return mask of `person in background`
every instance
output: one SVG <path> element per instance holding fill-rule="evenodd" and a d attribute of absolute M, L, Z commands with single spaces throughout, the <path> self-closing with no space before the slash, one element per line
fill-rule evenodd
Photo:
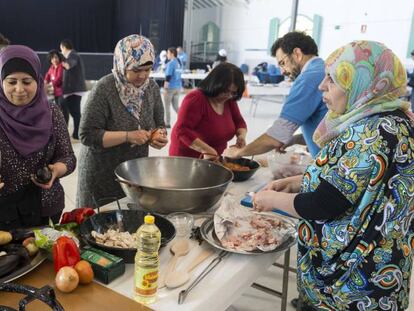
<path fill-rule="evenodd" d="M 239 110 L 237 102 L 241 98 L 245 88 L 244 76 L 238 67 L 229 63 L 223 63 L 214 68 L 204 80 L 199 84 L 199 88 L 189 93 L 184 99 L 180 108 L 177 121 L 173 128 L 171 135 L 171 144 L 169 150 L 169 156 L 182 156 L 198 158 L 202 156 L 205 158 L 213 158 L 218 155 L 221 155 L 227 144 L 235 135 L 237 138 L 236 145 L 240 148 L 244 146 L 247 132 L 247 126 Z"/>
<path fill-rule="evenodd" d="M 4 35 L 0 33 L 0 50 L 4 48 L 10 44 L 10 42 Z"/>
<path fill-rule="evenodd" d="M 71 173 L 75 169 L 76 161 L 65 122 L 62 114 L 58 106 L 49 104 L 44 91 L 40 60 L 34 51 L 25 46 L 17 45 L 10 45 L 0 51 L 0 70 L 1 74 L 0 97 L 0 151 L 1 159 L 0 174 L 1 178 L 0 195 L 0 230 L 9 230 L 15 228 L 47 225 L 50 217 L 54 223 L 58 222 L 65 203 L 64 192 L 59 179 Z M 33 176 L 40 168 L 48 167 L 51 173 L 51 179 L 43 184 L 38 182 Z"/>
<path fill-rule="evenodd" d="M 224 49 L 220 49 L 217 54 L 216 59 L 213 63 L 212 65 L 212 69 L 213 69 L 217 66 L 222 63 L 227 62 L 227 51 Z"/>
<path fill-rule="evenodd" d="M 81 115 L 81 98 L 86 93 L 86 89 L 84 67 L 81 57 L 78 54 L 73 48 L 71 41 L 67 39 L 63 39 L 60 44 L 60 49 L 65 59 L 62 63 L 64 69 L 63 82 L 63 102 L 62 100 L 63 113 L 67 124 L 69 120 L 69 112 L 73 119 L 74 126 L 72 138 L 78 140 L 79 138 L 78 132 Z"/>
<path fill-rule="evenodd" d="M 280 115 L 268 130 L 254 141 L 243 148 L 231 147 L 224 152 L 225 155 L 232 158 L 239 158 L 245 156 L 256 155 L 264 153 L 274 149 L 278 151 L 285 145 L 299 143 L 301 139 L 301 135 L 294 135 L 294 133 L 300 126 L 309 151 L 313 157 L 318 153 L 319 147 L 313 142 L 312 137 L 315 129 L 327 112 L 327 109 L 322 100 L 322 93 L 317 89 L 324 76 L 324 63 L 322 59 L 318 57 L 318 49 L 316 44 L 312 38 L 304 33 L 300 32 L 290 32 L 275 42 L 271 49 L 271 54 L 276 58 L 283 75 L 290 77 L 294 82 L 284 104 Z"/>
<path fill-rule="evenodd" d="M 114 169 L 121 163 L 128 160 L 149 156 L 149 146 L 159 149 L 165 146 L 168 142 L 164 127 L 164 112 L 159 87 L 149 76 L 154 60 L 154 51 L 153 46 L 147 38 L 134 34 L 120 40 L 115 47 L 112 73 L 101 78 L 93 88 L 86 103 L 80 126 L 80 132 L 81 146 L 79 160 L 77 199 L 77 206 L 95 206 L 95 201 L 100 205 L 101 199 L 108 197 L 120 198 L 125 196 L 119 184 L 115 179 Z"/>
<path fill-rule="evenodd" d="M 51 85 L 52 87 L 54 99 L 55 103 L 62 109 L 62 99 L 63 91 L 62 87 L 63 81 L 63 69 L 62 62 L 63 58 L 59 51 L 55 50 L 51 50 L 48 54 L 48 62 L 51 64 L 46 74 L 44 79 L 45 85 Z"/>
<path fill-rule="evenodd" d="M 411 72 L 408 72 L 408 80 L 407 84 L 411 89 L 410 101 L 411 103 L 412 111 L 414 111 L 414 65 Z M 413 63 L 414 61 L 414 50 L 412 51 L 411 52 L 411 57 Z"/>
<path fill-rule="evenodd" d="M 178 46 L 177 49 L 177 56 L 179 60 L 180 60 L 183 67 L 184 68 L 188 67 L 187 66 L 188 56 L 186 52 L 185 52 L 181 46 Z"/>
<path fill-rule="evenodd" d="M 1 50 L 10 44 L 10 42 L 4 35 L 0 33 L 0 50 Z M 0 181 L 0 189 L 5 185 L 3 184 L 5 183 L 1 182 L 1 178 Z"/>
<path fill-rule="evenodd" d="M 164 72 L 168 61 L 167 56 L 167 52 L 166 50 L 162 50 L 158 56 L 156 58 L 154 63 L 153 70 L 156 72 Z"/>
<path fill-rule="evenodd" d="M 183 69 L 182 65 L 180 61 L 177 57 L 177 51 L 175 47 L 171 47 L 167 49 L 167 55 L 168 61 L 165 72 L 164 92 L 163 95 L 165 111 L 165 117 L 166 127 L 169 128 L 171 127 L 171 115 L 170 108 L 171 104 L 176 113 L 178 113 L 179 105 L 179 96 L 182 85 L 182 81 L 181 76 Z"/>
<path fill-rule="evenodd" d="M 406 90 L 406 72 L 398 57 L 383 44 L 372 41 L 354 41 L 334 51 L 326 60 L 326 74 L 320 88 L 329 111 L 316 129 L 313 138 L 321 149 L 313 163 L 308 166 L 303 178 L 275 181 L 253 197 L 255 210 L 268 211 L 276 208 L 285 211 L 298 219 L 298 252 L 297 273 L 299 289 L 307 304 L 313 306 L 313 310 L 336 310 L 339 305 L 348 310 L 404 310 L 408 308 L 410 279 L 412 266 L 414 232 L 413 217 L 414 189 L 413 185 L 414 147 L 413 115 L 408 102 L 401 99 Z"/>

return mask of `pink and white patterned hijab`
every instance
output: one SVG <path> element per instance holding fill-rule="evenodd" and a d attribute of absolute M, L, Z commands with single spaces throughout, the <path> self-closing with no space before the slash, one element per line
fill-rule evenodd
<path fill-rule="evenodd" d="M 126 108 L 128 112 L 132 114 L 135 118 L 139 120 L 144 93 L 149 84 L 149 79 L 146 80 L 144 84 L 138 87 L 127 81 L 126 76 L 126 71 L 134 69 L 150 62 L 154 63 L 154 49 L 152 43 L 146 38 L 142 36 L 134 34 L 120 40 L 117 44 L 114 51 L 114 60 L 112 72 L 115 78 L 116 87 L 121 101 Z"/>

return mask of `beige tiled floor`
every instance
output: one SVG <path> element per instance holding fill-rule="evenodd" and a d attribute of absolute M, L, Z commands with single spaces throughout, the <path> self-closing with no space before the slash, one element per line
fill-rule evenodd
<path fill-rule="evenodd" d="M 250 99 L 242 99 L 239 106 L 242 113 L 248 125 L 248 130 L 247 141 L 249 142 L 263 133 L 268 126 L 270 126 L 280 111 L 281 107 L 280 103 L 260 101 L 254 118 L 249 112 L 250 104 Z M 239 299 L 228 308 L 227 311 L 263 311 L 280 310 L 281 304 L 280 299 L 252 288 L 250 288 L 241 295 Z M 72 210 L 75 206 L 76 195 L 77 171 L 61 180 L 65 190 L 65 198 L 66 206 L 65 210 Z M 258 276 L 257 283 L 267 286 L 276 290 L 281 291 L 282 279 L 282 269 L 275 267 L 271 267 L 268 271 L 265 276 Z M 296 283 L 296 275 L 293 273 L 289 273 L 289 278 L 288 301 L 297 296 Z M 150 148 L 150 156 L 168 155 L 168 146 L 161 150 L 157 150 Z M 296 267 L 296 247 L 291 250 L 291 266 Z M 74 143 L 73 146 L 76 154 L 79 154 L 79 143 Z M 296 310 L 288 303 L 287 310 L 291 311 Z M 175 122 L 176 118 L 174 111 L 172 111 L 172 122 Z M 412 291 L 410 297 L 411 302 L 414 298 L 414 292 Z M 411 287 L 414 286 L 414 278 L 412 278 Z M 282 263 L 283 258 L 279 258 L 278 262 Z M 413 306 L 408 310 L 414 310 Z"/>

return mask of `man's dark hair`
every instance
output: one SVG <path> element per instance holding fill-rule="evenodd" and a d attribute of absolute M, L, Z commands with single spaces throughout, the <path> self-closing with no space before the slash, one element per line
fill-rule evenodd
<path fill-rule="evenodd" d="M 173 57 L 177 57 L 177 51 L 176 47 L 169 47 L 167 50 L 175 56 Z"/>
<path fill-rule="evenodd" d="M 214 68 L 207 76 L 204 80 L 201 81 L 198 87 L 207 97 L 215 97 L 222 93 L 228 92 L 230 86 L 233 84 L 237 87 L 237 94 L 235 98 L 236 100 L 240 100 L 242 96 L 245 89 L 245 83 L 243 74 L 239 68 L 233 64 L 229 63 L 221 63 Z"/>
<path fill-rule="evenodd" d="M 58 51 L 59 50 L 54 49 L 50 51 L 49 50 L 47 57 L 49 63 L 51 63 L 52 58 L 55 56 L 57 56 L 58 57 L 60 62 L 62 62 L 63 58 L 62 54 Z"/>
<path fill-rule="evenodd" d="M 280 48 L 285 53 L 289 55 L 292 54 L 295 48 L 300 48 L 303 54 L 308 55 L 313 55 L 318 56 L 318 48 L 314 40 L 310 36 L 305 34 L 304 32 L 300 32 L 294 31 L 295 32 L 290 32 L 286 34 L 281 38 L 277 39 L 271 48 L 271 55 L 276 57 L 276 51 Z"/>
<path fill-rule="evenodd" d="M 0 33 L 0 44 L 1 46 L 5 46 L 10 44 L 10 42 L 4 35 Z"/>
<path fill-rule="evenodd" d="M 72 40 L 66 39 L 64 39 L 59 43 L 67 49 L 71 50 L 73 49 L 73 45 L 71 41 Z"/>
<path fill-rule="evenodd" d="M 414 56 L 414 50 L 412 50 L 411 53 L 412 56 Z"/>

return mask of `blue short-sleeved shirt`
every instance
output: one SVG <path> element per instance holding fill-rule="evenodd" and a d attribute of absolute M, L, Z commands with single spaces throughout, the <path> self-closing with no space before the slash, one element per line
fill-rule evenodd
<path fill-rule="evenodd" d="M 309 150 L 313 157 L 319 152 L 319 148 L 313 141 L 312 137 L 315 130 L 318 125 L 327 112 L 327 108 L 322 99 L 322 93 L 318 88 L 325 75 L 325 66 L 324 61 L 320 58 L 312 58 L 305 66 L 305 67 L 294 82 L 283 106 L 280 117 L 301 126 L 303 135 Z"/>
<path fill-rule="evenodd" d="M 171 76 L 168 87 L 171 89 L 178 89 L 182 87 L 182 82 L 181 78 L 182 70 L 182 66 L 177 58 L 174 58 L 168 62 L 165 71 L 165 75 L 167 76 Z"/>
<path fill-rule="evenodd" d="M 177 55 L 177 58 L 180 59 L 181 63 L 183 67 L 186 65 L 188 57 L 186 53 L 185 52 L 181 52 L 183 53 Z"/>

